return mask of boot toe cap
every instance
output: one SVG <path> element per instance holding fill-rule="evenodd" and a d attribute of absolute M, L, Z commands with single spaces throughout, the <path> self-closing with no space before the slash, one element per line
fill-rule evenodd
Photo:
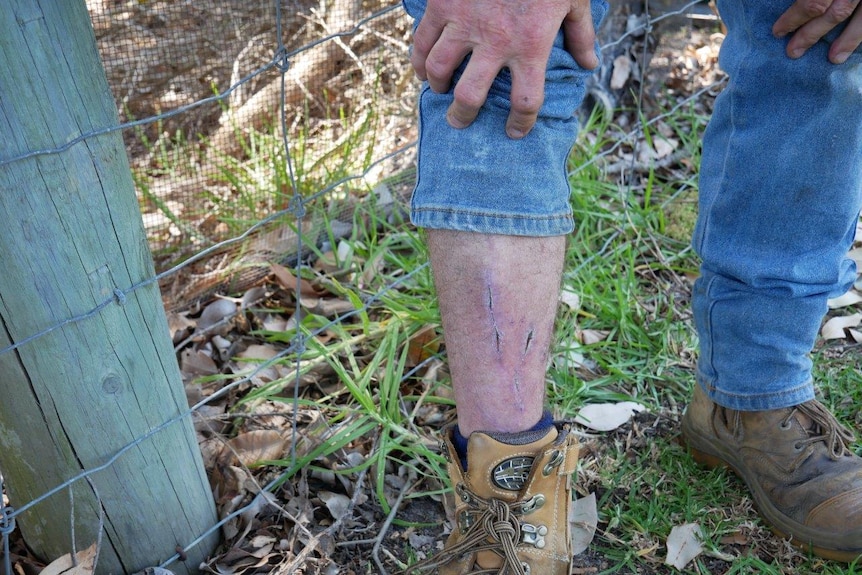
<path fill-rule="evenodd" d="M 806 523 L 808 527 L 839 533 L 844 533 L 862 530 L 862 486 L 860 486 L 833 496 L 812 509 L 807 518 Z"/>

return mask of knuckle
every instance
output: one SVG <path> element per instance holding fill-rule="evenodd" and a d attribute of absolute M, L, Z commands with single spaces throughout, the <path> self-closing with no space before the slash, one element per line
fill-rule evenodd
<path fill-rule="evenodd" d="M 449 72 L 448 66 L 443 62 L 430 56 L 424 62 L 424 69 L 429 78 L 440 79 L 445 78 Z"/>
<path fill-rule="evenodd" d="M 486 99 L 486 95 L 483 91 L 472 85 L 462 81 L 457 84 L 454 93 L 455 100 L 462 106 L 469 109 L 477 109 L 481 107 Z"/>
<path fill-rule="evenodd" d="M 543 102 L 542 98 L 526 95 L 517 97 L 513 97 L 513 100 L 511 104 L 513 110 L 519 113 L 531 116 L 537 115 L 541 108 Z"/>
<path fill-rule="evenodd" d="M 802 10 L 805 16 L 812 18 L 818 17 L 823 15 L 828 11 L 832 4 L 832 0 L 809 0 L 802 4 Z"/>
<path fill-rule="evenodd" d="M 801 50 L 803 51 L 808 49 L 816 43 L 818 39 L 816 35 L 802 31 L 796 33 L 796 35 L 793 39 L 793 43 L 794 47 L 797 51 Z"/>
<path fill-rule="evenodd" d="M 836 23 L 842 22 L 852 16 L 855 10 L 855 5 L 846 1 L 841 1 L 834 4 L 831 12 L 832 18 L 830 19 Z"/>

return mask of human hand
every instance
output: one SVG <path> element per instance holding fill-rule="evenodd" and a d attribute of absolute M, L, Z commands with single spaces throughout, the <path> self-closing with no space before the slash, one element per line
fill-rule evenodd
<path fill-rule="evenodd" d="M 834 64 L 844 63 L 853 51 L 862 44 L 862 12 L 858 9 L 860 0 L 796 0 L 792 6 L 780 16 L 773 26 L 773 34 L 779 38 L 793 33 L 787 47 L 787 55 L 792 58 L 799 58 L 812 46 L 834 28 L 843 22 L 848 24 L 835 41 L 830 44 L 829 59 Z"/>
<path fill-rule="evenodd" d="M 465 128 L 475 119 L 486 99 L 493 80 L 501 69 L 507 66 L 512 75 L 511 108 L 505 129 L 509 137 L 517 139 L 526 135 L 535 123 L 544 99 L 544 80 L 547 63 L 556 36 L 562 26 L 567 50 L 582 68 L 592 69 L 599 65 L 594 47 L 596 38 L 591 15 L 589 0 L 428 0 L 425 13 L 415 32 L 411 62 L 417 75 L 428 82 L 433 91 L 440 93 L 449 89 L 454 72 L 469 53 L 470 60 L 454 89 L 454 100 L 447 112 L 447 121 L 453 128 Z"/>

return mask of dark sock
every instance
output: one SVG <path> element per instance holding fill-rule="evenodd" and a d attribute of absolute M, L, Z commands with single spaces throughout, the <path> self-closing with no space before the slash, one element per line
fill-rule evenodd
<path fill-rule="evenodd" d="M 553 425 L 553 417 L 549 411 L 544 411 L 541 418 L 534 426 L 527 430 L 520 432 L 513 433 L 489 432 L 487 434 L 494 439 L 503 443 L 514 445 L 521 445 L 531 443 L 540 439 L 546 435 L 548 431 Z M 468 467 L 467 456 L 467 451 L 468 439 L 462 435 L 456 424 L 453 434 L 453 445 L 459 457 L 462 469 L 466 472 Z"/>
<path fill-rule="evenodd" d="M 458 426 L 456 424 L 453 434 L 453 445 L 459 457 L 462 469 L 466 472 L 467 470 L 467 452 L 468 438 L 466 438 L 462 435 Z"/>

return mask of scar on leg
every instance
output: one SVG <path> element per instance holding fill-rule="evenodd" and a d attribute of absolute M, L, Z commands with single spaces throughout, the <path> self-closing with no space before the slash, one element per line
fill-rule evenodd
<path fill-rule="evenodd" d="M 493 297 L 491 288 L 489 284 L 488 291 L 488 306 L 491 323 L 494 331 L 495 343 L 497 354 L 502 353 L 502 335 L 497 325 L 496 319 L 493 306 Z"/>

